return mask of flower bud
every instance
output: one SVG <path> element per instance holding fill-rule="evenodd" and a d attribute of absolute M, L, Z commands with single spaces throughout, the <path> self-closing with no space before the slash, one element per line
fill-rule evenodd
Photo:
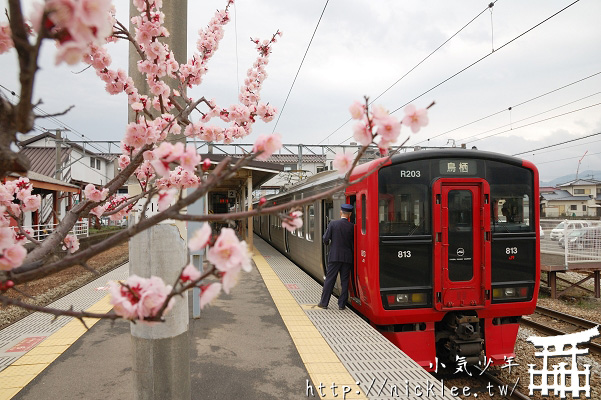
<path fill-rule="evenodd" d="M 207 158 L 206 157 L 202 163 L 202 168 L 204 172 L 208 171 L 211 166 L 211 162 L 210 159 Z"/>

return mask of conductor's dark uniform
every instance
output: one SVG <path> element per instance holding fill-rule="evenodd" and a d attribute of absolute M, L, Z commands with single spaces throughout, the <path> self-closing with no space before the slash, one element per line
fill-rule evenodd
<path fill-rule="evenodd" d="M 339 309 L 345 309 L 348 294 L 349 278 L 352 267 L 353 269 L 354 249 L 354 224 L 344 217 L 330 222 L 323 237 L 323 243 L 327 245 L 331 242 L 326 275 L 321 300 L 318 306 L 321 308 L 327 308 L 335 283 L 339 271 L 340 272 L 341 284 L 341 293 L 338 301 Z M 343 204 L 341 208 L 342 212 L 352 212 L 353 206 L 349 204 Z"/>

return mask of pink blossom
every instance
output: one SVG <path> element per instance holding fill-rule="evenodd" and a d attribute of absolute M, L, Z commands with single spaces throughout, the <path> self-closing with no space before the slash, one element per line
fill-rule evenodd
<path fill-rule="evenodd" d="M 349 110 L 351 114 L 352 119 L 354 119 L 359 120 L 363 118 L 365 114 L 365 105 L 359 102 L 360 101 L 355 101 L 349 108 Z"/>
<path fill-rule="evenodd" d="M 64 242 L 63 249 L 63 250 L 67 250 L 69 253 L 73 253 L 79 249 L 79 241 L 76 235 L 70 234 L 65 237 L 63 241 Z"/>
<path fill-rule="evenodd" d="M 151 161 L 150 160 L 150 165 L 153 165 L 152 166 L 159 176 L 163 177 L 167 177 L 170 173 L 169 162 L 168 162 L 161 160 L 156 159 Z"/>
<path fill-rule="evenodd" d="M 34 211 L 38 210 L 41 204 L 41 196 L 39 195 L 29 195 L 23 199 L 22 208 L 23 211 Z"/>
<path fill-rule="evenodd" d="M 126 168 L 130 163 L 130 157 L 122 154 L 123 155 L 120 155 L 118 163 L 120 169 L 122 170 Z"/>
<path fill-rule="evenodd" d="M 106 198 L 108 194 L 109 190 L 106 188 L 102 189 L 102 191 L 97 189 L 94 185 L 90 183 L 84 189 L 84 193 L 86 198 L 91 201 L 96 202 L 104 201 Z"/>
<path fill-rule="evenodd" d="M 5 249 L 4 248 L 0 255 L 0 270 L 8 271 L 21 265 L 23 262 L 27 254 L 27 250 L 23 246 L 19 244 L 15 244 Z"/>
<path fill-rule="evenodd" d="M 239 267 L 238 269 L 234 269 L 227 272 L 223 274 L 222 281 L 222 287 L 223 291 L 227 294 L 229 294 L 231 289 L 237 284 L 239 276 L 240 271 Z"/>
<path fill-rule="evenodd" d="M 165 210 L 170 207 L 175 195 L 178 191 L 175 189 L 167 189 L 169 190 L 161 191 L 159 193 L 158 206 L 158 210 L 161 212 Z"/>
<path fill-rule="evenodd" d="M 192 264 L 190 263 L 183 269 L 180 275 L 180 280 L 185 283 L 194 281 L 198 280 L 201 276 L 201 274 L 198 268 Z"/>
<path fill-rule="evenodd" d="M 249 272 L 251 268 L 250 263 L 250 258 L 245 241 L 239 241 L 234 230 L 230 228 L 222 228 L 221 232 L 216 241 L 214 246 L 210 248 L 207 254 L 207 259 L 220 271 L 225 272 L 242 268 L 246 271 Z"/>
<path fill-rule="evenodd" d="M 212 233 L 211 227 L 208 223 L 204 223 L 201 229 L 196 230 L 194 234 L 188 243 L 188 248 L 192 251 L 197 251 L 203 249 L 208 243 L 211 237 Z"/>
<path fill-rule="evenodd" d="M 262 152 L 255 158 L 258 160 L 264 161 L 270 157 L 273 153 L 281 148 L 282 144 L 281 139 L 281 135 L 277 134 L 273 134 L 269 135 L 260 135 L 255 142 L 252 151 L 255 153 Z"/>
<path fill-rule="evenodd" d="M 12 188 L 11 190 L 7 185 L 1 184 L 0 185 L 0 203 L 5 203 L 12 202 L 13 198 Z"/>
<path fill-rule="evenodd" d="M 151 316 L 155 316 L 161 308 L 172 288 L 170 285 L 166 285 L 160 277 L 152 276 L 147 280 L 147 284 L 141 294 L 140 300 L 138 304 L 138 317 L 141 321 L 144 317 Z M 165 311 L 168 312 L 172 307 L 174 303 L 174 299 L 171 299 Z"/>
<path fill-rule="evenodd" d="M 0 252 L 14 244 L 14 234 L 12 229 L 8 227 L 3 227 L 1 228 L 0 229 Z"/>
<path fill-rule="evenodd" d="M 146 317 L 152 317 L 156 315 L 162 306 L 171 290 L 171 286 L 165 285 L 161 278 L 153 276 L 150 278 L 142 278 L 136 275 L 132 275 L 122 284 L 113 281 L 109 282 L 109 292 L 111 296 L 110 302 L 114 307 L 115 313 L 127 319 L 133 320 L 138 319 L 142 321 Z M 169 311 L 174 303 L 172 298 L 165 311 Z"/>
<path fill-rule="evenodd" d="M 2 24 L 4 25 L 0 25 L 0 54 L 2 54 L 6 52 L 12 48 L 14 46 L 11 35 L 11 31 L 10 26 L 6 25 Z"/>
<path fill-rule="evenodd" d="M 333 168 L 338 171 L 342 174 L 346 174 L 351 168 L 353 164 L 354 158 L 350 153 L 339 153 L 335 155 L 333 163 Z"/>
<path fill-rule="evenodd" d="M 387 109 L 384 106 L 380 105 L 376 105 L 372 107 L 371 112 L 372 117 L 375 123 L 377 124 L 379 120 L 388 118 L 389 117 L 389 113 Z"/>
<path fill-rule="evenodd" d="M 294 211 L 289 214 L 287 218 L 283 218 L 282 221 L 282 226 L 288 230 L 288 231 L 292 232 L 297 229 L 300 229 L 303 225 L 303 221 L 301 217 L 302 217 L 303 213 L 300 211 Z"/>
<path fill-rule="evenodd" d="M 377 129 L 377 134 L 381 136 L 382 140 L 392 143 L 396 142 L 397 139 L 400 133 L 401 124 L 395 117 L 391 116 L 386 116 L 388 117 L 381 118 L 376 121 Z"/>
<path fill-rule="evenodd" d="M 180 164 L 182 168 L 190 172 L 194 172 L 197 166 L 201 161 L 201 156 L 197 154 L 196 148 L 193 146 L 188 146 L 185 151 L 181 154 L 180 159 Z"/>
<path fill-rule="evenodd" d="M 426 126 L 429 122 L 427 114 L 427 109 L 417 109 L 412 103 L 404 108 L 405 116 L 402 121 L 402 124 L 410 126 L 413 133 L 417 133 L 420 129 L 422 127 Z"/>
<path fill-rule="evenodd" d="M 109 204 L 103 204 L 105 205 L 98 206 L 90 210 L 89 213 L 94 215 L 99 218 L 104 214 Z"/>
<path fill-rule="evenodd" d="M 200 308 L 202 309 L 206 305 L 212 302 L 220 293 L 222 288 L 222 284 L 218 282 L 215 282 L 208 285 L 203 285 L 200 287 L 201 291 L 200 298 Z"/>
<path fill-rule="evenodd" d="M 373 139 L 372 134 L 367 125 L 366 121 L 362 121 L 355 124 L 353 128 L 353 132 L 354 132 L 353 136 L 357 142 L 363 146 L 367 146 L 371 143 Z"/>

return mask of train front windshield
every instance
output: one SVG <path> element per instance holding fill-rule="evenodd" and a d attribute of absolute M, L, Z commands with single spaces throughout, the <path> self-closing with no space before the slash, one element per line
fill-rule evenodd
<path fill-rule="evenodd" d="M 474 159 L 426 159 L 390 165 L 381 169 L 378 174 L 379 193 L 378 198 L 380 273 L 380 287 L 384 299 L 391 297 L 388 293 L 426 294 L 428 301 L 420 305 L 424 307 L 432 306 L 433 264 L 440 262 L 433 259 L 433 219 L 433 202 L 440 201 L 438 197 L 434 200 L 433 186 L 437 180 L 446 179 L 456 182 L 476 182 L 487 181 L 491 195 L 486 200 L 487 205 L 475 195 L 462 190 L 449 190 L 443 199 L 448 238 L 446 242 L 466 253 L 462 258 L 453 253 L 453 258 L 448 258 L 448 266 L 457 265 L 456 269 L 450 272 L 450 279 L 458 281 L 473 279 L 470 267 L 461 266 L 461 261 L 469 261 L 472 242 L 462 245 L 464 235 L 470 242 L 476 222 L 472 221 L 476 207 L 490 207 L 490 227 L 492 234 L 491 274 L 493 287 L 505 287 L 507 282 L 527 282 L 529 287 L 533 287 L 535 272 L 536 234 L 534 216 L 535 208 L 533 172 L 527 168 L 499 161 Z M 385 299 L 384 307 L 391 308 L 389 303 Z M 513 253 L 507 257 L 506 251 Z"/>

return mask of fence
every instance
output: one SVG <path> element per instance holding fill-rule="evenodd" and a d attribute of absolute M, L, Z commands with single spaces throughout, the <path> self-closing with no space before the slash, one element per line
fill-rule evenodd
<path fill-rule="evenodd" d="M 570 264 L 577 264 L 584 268 L 588 264 L 601 263 L 601 221 L 587 220 L 559 220 L 541 219 L 541 227 L 543 234 L 541 238 L 541 252 L 542 264 L 552 266 L 563 266 L 567 269 L 570 269 Z"/>
<path fill-rule="evenodd" d="M 31 232 L 31 236 L 35 239 L 39 241 L 43 241 L 47 237 L 53 232 L 57 225 L 57 224 L 50 223 L 46 224 L 27 226 L 23 227 L 30 232 Z M 78 237 L 89 236 L 88 219 L 86 218 L 76 222 L 73 228 L 69 233 L 74 234 Z M 17 227 L 11 227 L 15 230 L 17 230 Z"/>

